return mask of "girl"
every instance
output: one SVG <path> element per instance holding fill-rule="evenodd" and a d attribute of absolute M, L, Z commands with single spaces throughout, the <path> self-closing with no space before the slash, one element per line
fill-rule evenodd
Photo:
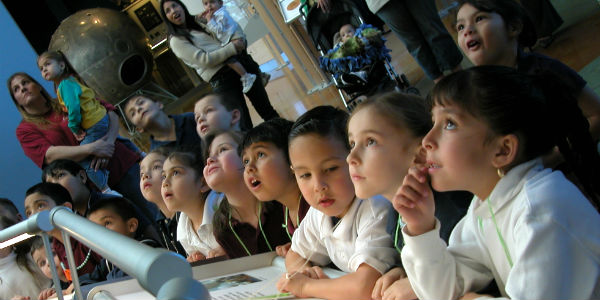
<path fill-rule="evenodd" d="M 189 262 L 219 256 L 222 252 L 213 234 L 212 220 L 217 203 L 215 198 L 208 198 L 208 190 L 202 174 L 204 166 L 203 160 L 198 151 L 187 151 L 178 149 L 172 151 L 164 162 L 162 169 L 162 179 L 161 194 L 167 209 L 172 212 L 181 212 L 177 228 L 177 238 L 187 253 Z"/>
<path fill-rule="evenodd" d="M 430 113 L 423 98 L 394 92 L 390 92 L 367 100 L 356 107 L 348 123 L 348 137 L 351 150 L 347 158 L 351 176 L 358 197 L 363 199 L 380 195 L 391 201 L 411 165 L 425 163 L 425 152 L 421 145 L 421 140 L 432 126 Z M 436 216 L 442 223 L 441 237 L 447 241 L 454 226 L 464 215 L 473 195 L 467 192 L 449 192 L 445 193 L 435 193 Z M 415 297 L 401 265 L 389 271 L 378 280 L 372 293 L 372 299 L 406 298 L 401 296 L 409 293 Z M 403 243 L 399 230 L 402 223 L 399 215 L 395 225 L 387 228 L 394 238 L 397 250 L 401 251 Z"/>
<path fill-rule="evenodd" d="M 68 126 L 77 140 L 83 145 L 92 143 L 97 140 L 101 139 L 108 133 L 109 127 L 109 119 L 106 108 L 96 99 L 96 93 L 84 84 L 61 52 L 50 51 L 42 53 L 38 58 L 38 65 L 44 79 L 54 82 L 55 90 L 63 111 L 67 113 L 68 117 Z M 95 169 L 91 167 L 91 160 L 88 159 L 81 162 L 82 166 L 86 169 L 88 176 L 99 189 L 104 193 L 117 194 L 108 188 L 108 170 L 104 169 Z"/>
<path fill-rule="evenodd" d="M 402 261 L 414 290 L 420 299 L 448 299 L 479 296 L 471 294 L 495 280 L 503 297 L 541 299 L 591 299 L 600 296 L 600 216 L 579 190 L 558 171 L 543 168 L 540 157 L 557 145 L 597 205 L 600 192 L 600 158 L 587 131 L 587 122 L 555 76 L 530 77 L 511 68 L 499 66 L 483 66 L 452 74 L 433 88 L 433 127 L 423 140 L 427 161 L 424 167 L 411 169 L 394 199 L 394 205 L 407 225 L 402 230 L 405 243 L 402 253 Z M 475 195 L 466 215 L 453 230 L 448 246 L 439 238 L 440 221 L 435 219 L 432 194 L 427 181 L 428 174 L 435 190 L 468 190 Z M 566 118 L 568 123 L 556 122 L 559 117 Z"/>
<path fill-rule="evenodd" d="M 236 258 L 275 250 L 276 246 L 282 245 L 289 241 L 287 236 L 281 225 L 283 221 L 283 207 L 275 201 L 263 203 L 258 201 L 248 188 L 244 182 L 242 162 L 237 150 L 242 140 L 241 132 L 226 131 L 207 138 L 207 162 L 203 172 L 208 184 L 213 190 L 224 193 L 225 197 L 214 214 L 214 233 L 217 240 L 229 258 Z"/>
<path fill-rule="evenodd" d="M 532 22 L 527 13 L 517 1 L 469 0 L 463 0 L 457 15 L 458 44 L 465 54 L 474 65 L 501 65 L 511 67 L 528 74 L 534 74 L 549 70 L 553 72 L 568 84 L 569 91 L 576 98 L 580 108 L 590 123 L 589 130 L 594 140 L 598 140 L 600 136 L 600 97 L 587 85 L 586 81 L 573 70 L 559 61 L 537 53 L 526 53 L 521 49 L 533 46 L 536 41 L 536 34 Z"/>
<path fill-rule="evenodd" d="M 290 168 L 288 152 L 288 135 L 292 126 L 293 122 L 280 118 L 276 118 L 260 124 L 247 132 L 242 143 L 242 160 L 244 167 L 244 180 L 249 190 L 258 200 L 263 202 L 275 200 L 282 204 L 284 208 L 284 221 L 282 225 L 290 239 L 285 245 L 276 247 L 277 254 L 284 257 L 291 246 L 292 236 L 307 212 L 310 206 L 302 196 L 299 189 L 293 173 Z"/>
<path fill-rule="evenodd" d="M 345 159 L 349 151 L 345 126 L 348 116 L 346 112 L 330 106 L 319 106 L 307 112 L 298 119 L 291 130 L 289 140 L 289 154 L 292 167 L 301 192 L 311 208 L 293 236 L 292 245 L 286 257 L 286 266 L 287 272 L 278 283 L 278 288 L 283 291 L 288 291 L 300 298 L 312 297 L 330 299 L 368 299 L 377 279 L 398 261 L 398 256 L 393 247 L 392 240 L 386 229 L 391 206 L 389 202 L 382 199 L 357 199 L 355 193 Z M 313 263 L 320 266 L 326 265 L 331 262 L 348 274 L 334 279 L 329 279 L 319 267 L 310 267 Z"/>
<path fill-rule="evenodd" d="M 50 269 L 50 264 L 47 257 L 42 238 L 40 237 L 34 237 L 31 243 L 31 248 L 30 253 L 34 263 L 39 267 L 42 272 L 48 279 L 52 279 L 52 272 Z M 60 261 L 56 255 L 54 255 L 54 261 L 57 275 L 60 281 L 61 288 L 65 296 L 73 292 L 74 286 L 66 277 L 62 268 L 60 264 Z M 57 295 L 54 286 L 52 285 L 51 287 L 43 290 L 39 293 L 38 299 L 47 299 Z"/>

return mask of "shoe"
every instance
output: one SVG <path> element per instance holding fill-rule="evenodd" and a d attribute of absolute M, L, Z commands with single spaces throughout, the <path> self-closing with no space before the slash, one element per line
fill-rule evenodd
<path fill-rule="evenodd" d="M 244 94 L 248 92 L 252 87 L 257 77 L 255 74 L 247 73 L 246 74 L 246 75 L 240 77 L 240 79 L 242 83 L 243 88 L 243 92 Z"/>
<path fill-rule="evenodd" d="M 351 73 L 345 73 L 340 76 L 341 82 L 345 85 L 350 86 L 363 85 L 363 86 L 367 84 L 366 80 L 355 74 Z"/>
<path fill-rule="evenodd" d="M 261 72 L 261 78 L 263 86 L 266 86 L 270 80 L 271 76 L 269 73 Z"/>

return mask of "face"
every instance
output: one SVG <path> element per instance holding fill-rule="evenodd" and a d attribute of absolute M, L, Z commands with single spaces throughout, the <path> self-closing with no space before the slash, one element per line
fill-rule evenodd
<path fill-rule="evenodd" d="M 184 24 L 185 22 L 185 16 L 183 7 L 179 4 L 175 2 L 171 1 L 167 1 L 163 3 L 163 7 L 162 7 L 168 20 L 172 23 L 179 26 Z"/>
<path fill-rule="evenodd" d="M 353 25 L 347 24 L 340 28 L 340 35 L 342 42 L 345 42 L 349 39 L 354 36 L 355 32 Z"/>
<path fill-rule="evenodd" d="M 460 9 L 457 15 L 457 22 L 456 27 L 458 34 L 458 43 L 460 47 L 465 54 L 474 65 L 506 64 L 504 62 L 514 61 L 515 52 L 517 44 L 516 36 L 509 34 L 507 27 L 503 19 L 499 14 L 484 12 L 479 10 L 470 4 L 465 4 Z"/>
<path fill-rule="evenodd" d="M 244 181 L 252 193 L 261 201 L 277 200 L 297 184 L 282 150 L 276 147 L 273 143 L 263 142 L 257 142 L 246 148 L 241 159 L 244 165 Z"/>
<path fill-rule="evenodd" d="M 103 208 L 95 211 L 89 214 L 88 219 L 93 222 L 117 233 L 133 238 L 137 227 L 137 223 L 134 218 L 128 219 L 130 220 L 125 220 L 115 212 L 111 209 L 107 208 Z"/>
<path fill-rule="evenodd" d="M 212 133 L 222 130 L 230 130 L 239 120 L 239 113 L 237 110 L 229 111 L 222 105 L 218 97 L 214 95 L 210 95 L 203 98 L 196 103 L 194 110 L 196 125 L 196 129 L 198 134 L 202 139 Z"/>
<path fill-rule="evenodd" d="M 159 203 L 163 201 L 161 193 L 163 165 L 166 157 L 157 153 L 149 153 L 140 163 L 140 189 L 144 198 L 148 201 L 155 203 Z"/>
<path fill-rule="evenodd" d="M 355 196 L 354 188 L 351 181 L 347 163 L 345 159 L 348 153 L 342 142 L 330 137 L 325 137 L 315 134 L 307 134 L 295 138 L 291 141 L 289 149 L 290 159 L 298 185 L 303 196 L 311 206 L 330 216 L 342 217 L 350 206 Z"/>
<path fill-rule="evenodd" d="M 367 107 L 354 114 L 350 120 L 348 127 L 349 143 L 352 149 L 347 158 L 351 177 L 356 191 L 356 195 L 360 198 L 368 198 L 380 194 L 391 200 L 400 186 L 420 147 L 421 139 L 413 136 L 405 127 L 399 128 L 393 126 L 388 122 L 377 121 L 383 118 L 374 108 Z"/>
<path fill-rule="evenodd" d="M 466 190 L 477 194 L 480 188 L 478 183 L 483 182 L 492 175 L 497 178 L 496 169 L 492 164 L 496 151 L 492 150 L 493 141 L 485 141 L 488 134 L 487 125 L 459 107 L 453 105 L 441 106 L 437 105 L 432 109 L 434 125 L 430 132 L 425 136 L 422 143 L 426 151 L 428 171 L 434 189 L 439 191 Z"/>
<path fill-rule="evenodd" d="M 49 210 L 57 206 L 55 201 L 47 195 L 43 195 L 38 192 L 31 194 L 25 198 L 24 203 L 25 209 L 25 213 L 27 218 L 35 214 L 45 210 Z"/>
<path fill-rule="evenodd" d="M 243 168 L 242 161 L 237 152 L 238 143 L 228 134 L 219 134 L 212 142 L 209 149 L 209 156 L 203 173 L 207 183 L 213 190 L 226 193 L 228 183 L 234 185 L 243 180 Z"/>
<path fill-rule="evenodd" d="M 152 121 L 156 116 L 162 112 L 163 104 L 159 102 L 149 99 L 143 96 L 137 96 L 129 101 L 125 106 L 125 112 L 128 118 L 138 131 L 143 131 Z"/>
<path fill-rule="evenodd" d="M 11 81 L 10 85 L 11 93 L 14 97 L 18 105 L 23 107 L 25 109 L 34 105 L 38 105 L 43 103 L 47 100 L 41 95 L 41 87 L 27 77 L 18 75 L 14 77 Z"/>
<path fill-rule="evenodd" d="M 32 257 L 34 261 L 40 269 L 44 275 L 48 278 L 52 278 L 52 273 L 50 269 L 50 264 L 47 259 L 45 249 L 40 247 L 32 252 Z M 54 257 L 54 261 L 57 273 L 60 280 L 64 282 L 68 282 L 64 274 L 62 267 L 60 265 L 60 261 L 56 255 Z"/>
<path fill-rule="evenodd" d="M 42 77 L 46 80 L 51 81 L 58 79 L 62 74 L 64 70 L 65 66 L 65 62 L 60 62 L 54 59 L 44 57 L 39 59 L 38 66 L 41 72 Z"/>
<path fill-rule="evenodd" d="M 202 0 L 205 11 L 209 11 L 214 12 L 222 7 L 223 3 L 222 1 L 218 0 Z"/>
<path fill-rule="evenodd" d="M 47 182 L 60 184 L 62 186 L 67 189 L 72 199 L 73 203 L 87 202 L 89 197 L 90 192 L 88 188 L 85 183 L 87 181 L 87 177 L 86 172 L 82 170 L 75 176 L 69 172 L 65 170 L 56 170 L 53 174 L 49 174 L 45 177 Z"/>
<path fill-rule="evenodd" d="M 196 200 L 201 200 L 202 189 L 203 187 L 202 175 L 197 172 L 193 169 L 173 158 L 165 160 L 162 172 L 162 186 L 161 191 L 163 200 L 170 211 L 181 211 L 185 208 L 187 203 Z"/>

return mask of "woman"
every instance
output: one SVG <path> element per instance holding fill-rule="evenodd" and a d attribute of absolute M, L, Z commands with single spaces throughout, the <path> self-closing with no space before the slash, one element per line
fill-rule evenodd
<path fill-rule="evenodd" d="M 118 134 L 118 118 L 112 105 L 102 102 L 109 112 L 110 122 L 109 132 L 105 137 L 89 144 L 80 145 L 68 127 L 68 118 L 58 104 L 40 84 L 28 74 L 19 72 L 12 75 L 7 82 L 8 89 L 13 101 L 23 118 L 16 130 L 16 135 L 25 153 L 38 167 L 43 168 L 48 164 L 57 159 L 67 159 L 75 161 L 80 161 L 90 156 L 93 157 L 91 166 L 97 169 L 104 168 L 109 169 L 109 176 L 108 183 L 111 188 L 119 192 L 125 197 L 133 201 L 152 221 L 157 211 L 155 206 L 144 199 L 139 188 L 139 164 L 140 156 L 116 139 Z"/>
<path fill-rule="evenodd" d="M 236 58 L 246 69 L 248 73 L 261 74 L 259 66 L 245 50 L 246 44 L 243 39 L 233 39 L 222 48 L 220 42 L 206 31 L 189 12 L 183 3 L 178 0 L 161 0 L 161 14 L 167 25 L 169 33 L 169 44 L 174 54 L 189 66 L 193 67 L 203 80 L 210 83 L 214 92 L 227 94 L 240 100 L 242 111 L 242 131 L 253 127 L 242 89 L 239 75 L 224 63 L 228 58 L 237 54 Z M 267 120 L 278 117 L 278 113 L 274 110 L 269 101 L 268 96 L 260 80 L 256 80 L 250 90 L 246 94 L 254 107 L 263 120 Z"/>

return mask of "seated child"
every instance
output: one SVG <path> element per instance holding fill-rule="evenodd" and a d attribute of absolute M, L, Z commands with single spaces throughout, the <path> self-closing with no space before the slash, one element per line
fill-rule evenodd
<path fill-rule="evenodd" d="M 47 278 L 52 279 L 52 273 L 50 269 L 51 265 L 47 257 L 42 238 L 37 236 L 32 238 L 30 254 L 34 262 L 40 269 Z M 74 286 L 65 276 L 64 272 L 56 255 L 53 255 L 53 258 L 57 274 L 60 282 L 60 286 L 64 296 L 73 293 Z M 56 291 L 53 284 L 51 287 L 41 291 L 38 297 L 41 300 L 56 297 Z"/>
<path fill-rule="evenodd" d="M 153 247 L 162 247 L 156 240 L 144 236 L 138 226 L 139 223 L 133 206 L 127 199 L 116 197 L 111 198 L 106 198 L 93 204 L 88 211 L 87 218 L 91 221 L 106 228 L 128 237 L 136 240 L 143 244 Z M 127 276 L 122 270 L 105 259 L 102 259 L 93 272 L 90 274 L 89 279 L 96 282 L 120 278 Z"/>
<path fill-rule="evenodd" d="M 289 238 L 289 243 L 275 247 L 278 255 L 285 257 L 291 245 L 292 236 L 307 213 L 310 206 L 302 196 L 293 173 L 290 168 L 288 152 L 288 134 L 294 122 L 279 118 L 275 118 L 264 122 L 249 130 L 245 135 L 241 146 L 242 160 L 244 167 L 244 180 L 251 193 L 260 201 L 264 202 L 274 200 L 282 204 L 284 208 L 284 227 Z"/>
<path fill-rule="evenodd" d="M 279 281 L 277 285 L 279 290 L 290 292 L 299 298 L 310 297 L 330 299 L 369 299 L 377 279 L 398 262 L 399 258 L 393 244 L 392 237 L 385 231 L 392 205 L 382 198 L 360 199 L 356 197 L 346 161 L 349 150 L 348 139 L 346 133 L 347 113 L 331 106 L 320 106 L 310 110 L 298 118 L 291 130 L 289 137 L 289 154 L 292 167 L 301 192 L 311 207 L 292 239 L 292 245 L 285 259 L 287 272 Z M 333 279 L 328 278 L 318 266 L 324 266 L 331 262 L 348 275 Z"/>
<path fill-rule="evenodd" d="M 405 243 L 401 256 L 408 278 L 419 299 L 474 299 L 486 296 L 475 294 L 492 281 L 496 281 L 502 297 L 512 299 L 595 299 L 600 293 L 600 215 L 582 193 L 559 171 L 544 168 L 541 157 L 558 146 L 593 199 L 595 205 L 599 204 L 600 157 L 587 130 L 587 121 L 571 95 L 556 76 L 528 76 L 511 67 L 497 66 L 479 66 L 447 75 L 432 90 L 434 126 L 423 139 L 422 144 L 426 151 L 427 162 L 421 167 L 410 169 L 394 199 L 394 205 L 406 224 L 402 230 Z M 455 227 L 447 245 L 439 236 L 440 222 L 434 215 L 435 208 L 428 178 L 433 188 L 440 191 L 467 190 L 475 195 L 466 215 Z"/>
<path fill-rule="evenodd" d="M 196 126 L 196 131 L 201 140 L 205 140 L 207 136 L 212 135 L 216 132 L 229 130 L 238 131 L 244 131 L 250 129 L 251 126 L 246 128 L 242 120 L 241 109 L 236 101 L 222 94 L 211 93 L 202 97 L 195 103 L 194 110 L 194 115 Z"/>
<path fill-rule="evenodd" d="M 349 40 L 354 37 L 356 31 L 354 26 L 351 24 L 346 24 L 341 26 L 339 31 L 334 36 L 334 44 L 336 47 L 340 47 Z M 346 73 L 339 76 L 343 84 L 366 84 L 368 81 L 367 72 L 364 70 Z"/>

